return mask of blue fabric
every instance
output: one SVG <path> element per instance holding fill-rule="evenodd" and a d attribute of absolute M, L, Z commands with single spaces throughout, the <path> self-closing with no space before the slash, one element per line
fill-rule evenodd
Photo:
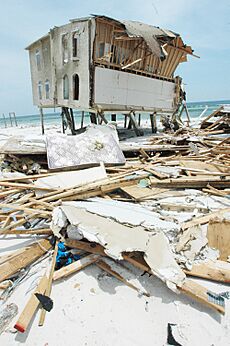
<path fill-rule="evenodd" d="M 66 266 L 74 262 L 75 261 L 80 259 L 80 256 L 78 255 L 73 255 L 67 248 L 64 244 L 63 242 L 59 242 L 58 245 L 58 250 L 56 260 L 56 269 L 60 269 L 62 266 Z"/>

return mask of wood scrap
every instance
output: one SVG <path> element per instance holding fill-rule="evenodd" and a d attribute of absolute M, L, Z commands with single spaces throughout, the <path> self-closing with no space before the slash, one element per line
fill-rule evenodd
<path fill-rule="evenodd" d="M 150 296 L 149 294 L 145 292 L 141 292 L 141 290 L 137 287 L 125 279 L 117 272 L 110 267 L 107 263 L 102 260 L 99 260 L 96 264 L 99 268 L 105 271 L 116 278 L 127 286 L 148 297 Z"/>
<path fill-rule="evenodd" d="M 219 250 L 220 255 L 219 259 L 223 261 L 227 261 L 229 256 L 230 256 L 230 245 L 229 247 L 230 241 L 230 220 L 225 220 L 223 219 L 221 220 L 217 218 L 215 219 L 210 219 L 209 221 L 207 234 L 208 242 L 209 246 L 215 248 Z"/>
<path fill-rule="evenodd" d="M 30 298 L 16 323 L 14 327 L 16 329 L 20 332 L 23 333 L 26 331 L 34 315 L 40 303 L 35 294 L 36 293 L 44 294 L 45 291 L 47 286 L 48 280 L 46 276 L 44 276 L 40 281 L 36 289 L 32 294 Z"/>
<path fill-rule="evenodd" d="M 56 242 L 54 251 L 52 261 L 49 275 L 47 283 L 47 286 L 45 290 L 45 295 L 49 297 L 50 297 L 52 286 L 53 276 L 56 262 L 56 258 L 58 250 L 58 242 Z M 45 320 L 46 310 L 43 308 L 42 307 L 39 322 L 39 326 L 41 326 L 43 325 Z"/>
<path fill-rule="evenodd" d="M 8 261 L 0 265 L 0 282 L 10 278 L 11 277 L 19 271 L 35 261 L 47 252 L 51 247 L 49 240 L 44 239 L 37 242 L 26 248 L 25 249 L 24 251 L 12 258 Z"/>
<path fill-rule="evenodd" d="M 62 268 L 54 272 L 53 279 L 54 281 L 59 280 L 63 278 L 65 278 L 75 273 L 92 264 L 99 260 L 100 256 L 92 254 L 72 263 L 66 267 L 62 267 Z"/>

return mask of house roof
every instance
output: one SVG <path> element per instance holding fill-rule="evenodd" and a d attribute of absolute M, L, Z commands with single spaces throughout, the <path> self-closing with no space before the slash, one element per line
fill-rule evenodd
<path fill-rule="evenodd" d="M 72 19 L 71 22 L 83 21 L 84 20 L 86 21 L 92 18 L 98 18 L 113 22 L 118 25 L 122 26 L 129 37 L 134 37 L 138 38 L 139 37 L 143 38 L 151 52 L 162 60 L 166 59 L 166 53 L 162 46 L 162 39 L 167 42 L 175 38 L 180 36 L 180 35 L 170 30 L 166 30 L 155 26 L 136 21 L 122 20 L 117 20 L 113 18 L 102 15 L 91 14 L 91 16 L 82 18 Z M 46 35 L 35 41 L 25 49 L 28 50 L 35 44 L 41 40 L 42 40 L 50 36 L 47 33 Z M 188 49 L 184 49 L 185 53 L 193 55 L 191 47 L 188 47 Z"/>
<path fill-rule="evenodd" d="M 49 33 L 46 34 L 30 44 L 30 45 L 25 48 L 25 50 L 29 50 L 34 45 L 40 41 L 41 41 L 49 37 Z"/>

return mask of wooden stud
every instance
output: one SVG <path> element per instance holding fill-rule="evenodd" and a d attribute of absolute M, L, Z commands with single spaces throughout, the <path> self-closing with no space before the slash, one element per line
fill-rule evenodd
<path fill-rule="evenodd" d="M 32 294 L 24 309 L 21 314 L 14 327 L 16 329 L 20 332 L 23 333 L 27 330 L 27 328 L 31 321 L 40 303 L 36 296 L 35 297 L 35 293 L 44 294 L 44 293 L 46 289 L 48 280 L 46 276 L 42 277 L 36 289 Z"/>

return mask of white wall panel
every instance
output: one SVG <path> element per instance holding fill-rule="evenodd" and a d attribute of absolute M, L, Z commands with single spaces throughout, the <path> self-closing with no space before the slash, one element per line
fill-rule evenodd
<path fill-rule="evenodd" d="M 173 99 L 175 95 L 175 84 L 171 82 L 154 79 L 125 72 L 96 67 L 95 76 L 95 104 L 103 109 L 135 109 L 152 110 L 156 109 L 173 110 Z"/>

